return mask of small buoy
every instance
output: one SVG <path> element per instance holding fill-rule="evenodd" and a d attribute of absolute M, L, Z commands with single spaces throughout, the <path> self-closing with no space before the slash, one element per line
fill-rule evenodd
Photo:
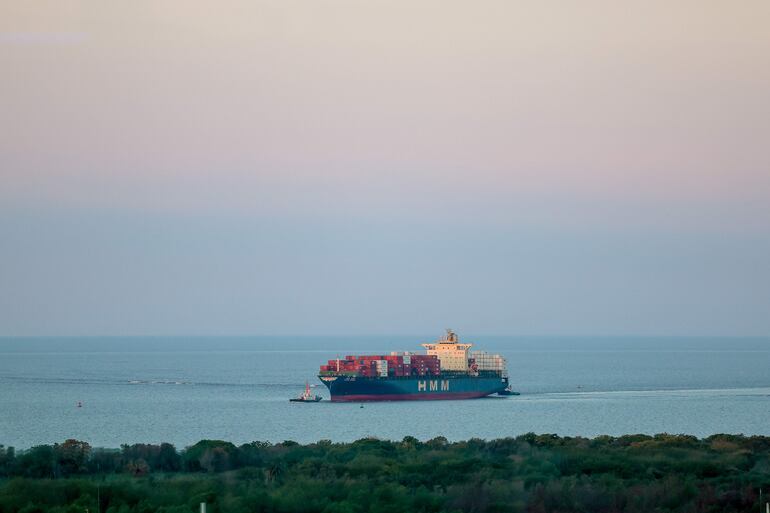
<path fill-rule="evenodd" d="M 360 408 L 364 408 L 364 405 L 362 404 L 361 403 Z"/>
<path fill-rule="evenodd" d="M 80 408 L 82 407 L 82 402 L 80 401 L 77 402 L 77 407 Z"/>

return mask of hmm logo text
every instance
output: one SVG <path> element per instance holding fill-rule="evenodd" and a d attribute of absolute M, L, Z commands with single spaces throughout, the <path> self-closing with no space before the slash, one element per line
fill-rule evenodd
<path fill-rule="evenodd" d="M 439 391 L 439 380 L 434 380 L 426 381 L 422 380 L 417 382 L 418 391 Z M 441 380 L 440 385 L 440 391 L 449 391 L 449 380 Z"/>

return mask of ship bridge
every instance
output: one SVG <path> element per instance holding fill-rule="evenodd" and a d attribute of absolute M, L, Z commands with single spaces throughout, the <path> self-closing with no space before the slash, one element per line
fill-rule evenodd
<path fill-rule="evenodd" d="M 426 349 L 427 355 L 435 355 L 439 359 L 441 370 L 464 371 L 468 370 L 469 351 L 473 344 L 469 343 L 460 343 L 457 335 L 451 329 L 447 329 L 444 337 L 433 343 L 428 343 L 420 344 Z"/>

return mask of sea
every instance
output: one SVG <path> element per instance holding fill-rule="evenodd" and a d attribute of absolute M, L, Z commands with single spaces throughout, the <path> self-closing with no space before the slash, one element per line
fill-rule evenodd
<path fill-rule="evenodd" d="M 309 443 L 323 439 L 340 442 L 370 437 L 397 440 L 410 435 L 422 440 L 443 436 L 450 440 L 507 438 L 529 432 L 589 437 L 638 433 L 684 433 L 703 437 L 718 433 L 770 435 L 770 338 L 690 337 L 468 337 L 476 349 L 505 355 L 512 385 L 521 395 L 470 400 L 357 403 L 292 403 L 287 400 L 301 393 L 307 381 L 327 400 L 329 393 L 317 378 L 318 367 L 328 360 L 351 354 L 381 354 L 396 350 L 420 350 L 419 344 L 437 338 L 428 336 L 307 337 L 84 337 L 0 338 L 0 444 L 21 449 L 73 438 L 89 442 L 92 446 L 117 448 L 122 444 L 171 442 L 181 449 L 203 439 L 227 440 L 239 444 L 256 441 Z"/>

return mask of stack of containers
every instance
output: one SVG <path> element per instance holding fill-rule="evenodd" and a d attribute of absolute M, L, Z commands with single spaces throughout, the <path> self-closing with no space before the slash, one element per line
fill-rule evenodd
<path fill-rule="evenodd" d="M 370 377 L 407 376 L 416 375 L 420 376 L 440 374 L 440 363 L 436 355 L 417 355 L 405 353 L 403 354 L 379 355 L 348 355 L 343 359 L 328 360 L 327 364 L 320 366 L 320 371 L 364 376 Z"/>
<path fill-rule="evenodd" d="M 506 367 L 506 362 L 505 358 L 498 354 L 492 354 L 480 351 L 473 351 L 471 354 L 472 359 L 478 367 L 478 370 L 504 371 Z"/>
<path fill-rule="evenodd" d="M 388 361 L 386 360 L 375 360 L 376 371 L 378 376 L 381 377 L 387 377 L 388 375 Z"/>
<path fill-rule="evenodd" d="M 440 362 L 435 355 L 413 355 L 410 359 L 411 363 L 409 368 L 413 371 L 412 374 L 416 374 L 420 376 L 431 375 L 436 375 L 440 374 Z"/>
<path fill-rule="evenodd" d="M 389 375 L 398 377 L 411 376 L 411 353 L 407 352 L 391 352 L 391 354 L 386 358 L 389 365 Z"/>

